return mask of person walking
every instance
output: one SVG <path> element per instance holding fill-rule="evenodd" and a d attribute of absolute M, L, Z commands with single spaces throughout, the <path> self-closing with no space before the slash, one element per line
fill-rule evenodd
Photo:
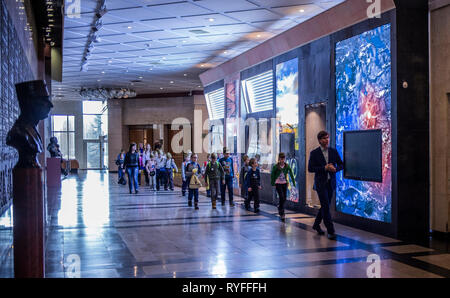
<path fill-rule="evenodd" d="M 245 199 L 244 204 L 246 211 L 250 210 L 250 203 L 253 199 L 253 206 L 255 213 L 259 213 L 259 191 L 262 187 L 261 186 L 261 173 L 258 167 L 258 162 L 255 158 L 251 158 L 249 163 L 250 169 L 245 177 L 244 186 L 248 192 L 247 198 Z"/>
<path fill-rule="evenodd" d="M 314 190 L 317 192 L 321 206 L 314 223 L 313 228 L 320 235 L 325 235 L 320 226 L 323 219 L 328 234 L 327 237 L 332 240 L 336 239 L 336 235 L 329 208 L 336 186 L 336 173 L 343 169 L 343 163 L 336 149 L 329 147 L 329 134 L 325 130 L 318 133 L 317 138 L 320 146 L 311 152 L 308 164 L 308 171 L 315 174 L 314 179 Z"/>
<path fill-rule="evenodd" d="M 287 195 L 288 179 L 288 175 L 290 176 L 290 180 L 295 188 L 296 182 L 291 168 L 286 162 L 286 158 L 285 153 L 281 152 L 278 156 L 278 163 L 272 167 L 271 176 L 271 185 L 275 186 L 279 199 L 279 204 L 278 209 L 281 221 L 285 221 L 285 213 L 284 206 L 286 199 Z"/>
<path fill-rule="evenodd" d="M 211 201 L 212 205 L 212 209 L 216 209 L 216 203 L 218 195 L 219 189 L 219 181 L 223 181 L 224 171 L 221 165 L 217 160 L 217 157 L 215 153 L 212 153 L 210 156 L 211 160 L 207 163 L 205 171 L 205 181 L 208 181 L 209 185 Z"/>
<path fill-rule="evenodd" d="M 250 158 L 249 164 L 251 168 L 248 172 L 246 176 L 245 182 L 244 184 L 248 191 L 248 195 L 245 201 L 245 206 L 246 210 L 250 210 L 250 203 L 253 199 L 254 203 L 254 212 L 257 213 L 259 212 L 260 201 L 259 198 L 259 190 L 262 190 L 261 183 L 261 177 L 260 170 L 258 167 L 258 161 L 254 158 Z"/>
<path fill-rule="evenodd" d="M 141 143 L 139 143 L 139 149 L 138 147 L 137 152 L 139 155 L 139 160 L 138 165 L 139 163 L 138 176 L 138 185 L 142 185 L 141 184 L 142 173 L 144 173 L 145 166 L 144 159 L 144 150 L 145 152 L 144 145 Z"/>
<path fill-rule="evenodd" d="M 136 145 L 137 144 L 134 143 L 130 144 L 129 151 L 126 153 L 124 161 L 124 166 L 126 170 L 128 177 L 129 191 L 131 195 L 133 187 L 133 185 L 136 195 L 138 192 L 139 187 L 138 185 L 138 181 L 139 159 L 139 155 L 137 151 L 136 150 Z"/>
<path fill-rule="evenodd" d="M 186 178 L 189 184 L 188 189 L 188 206 L 192 207 L 192 199 L 194 199 L 195 209 L 197 210 L 199 209 L 198 205 L 199 189 L 202 186 L 199 183 L 198 177 L 200 177 L 201 173 L 201 168 L 197 161 L 198 156 L 196 155 L 198 154 L 192 154 L 190 162 L 186 165 L 185 172 Z"/>
<path fill-rule="evenodd" d="M 173 158 L 172 157 L 171 153 L 167 153 L 167 158 L 165 167 L 166 169 L 166 176 L 167 178 L 165 182 L 165 189 L 169 188 L 172 192 L 174 190 L 173 179 L 173 171 L 177 172 L 178 174 L 178 169 Z"/>
<path fill-rule="evenodd" d="M 248 172 L 251 168 L 249 164 L 249 157 L 246 155 L 244 155 L 242 159 L 243 164 L 240 171 L 239 178 L 239 186 L 241 190 L 241 196 L 246 200 L 248 196 L 248 188 L 246 188 L 244 184 L 246 176 Z"/>
<path fill-rule="evenodd" d="M 122 148 L 116 160 L 116 164 L 118 167 L 118 183 L 121 184 L 126 184 L 125 178 L 124 177 L 125 173 L 124 166 L 125 153 L 123 149 Z"/>
<path fill-rule="evenodd" d="M 206 195 L 207 197 L 211 197 L 211 194 L 209 186 L 209 182 L 207 176 L 205 174 L 206 167 L 207 165 L 211 160 L 211 154 L 208 153 L 207 155 L 207 159 L 204 163 L 202 167 L 202 175 L 205 180 L 206 184 L 205 186 L 206 190 Z"/>
<path fill-rule="evenodd" d="M 148 142 L 147 144 L 144 151 L 143 150 L 142 159 L 142 164 L 144 165 L 144 169 L 143 170 L 145 178 L 146 186 L 149 186 L 149 182 L 150 182 L 148 174 L 150 173 L 147 170 L 147 164 L 151 157 L 150 157 L 152 152 L 151 150 L 151 146 Z"/>
<path fill-rule="evenodd" d="M 166 170 L 165 166 L 166 162 L 166 158 L 162 151 L 158 149 L 157 153 L 156 162 L 156 190 L 159 191 L 161 186 L 165 186 Z"/>
<path fill-rule="evenodd" d="M 148 176 L 148 183 L 146 184 L 150 185 L 152 191 L 157 190 L 155 189 L 156 185 L 156 172 L 155 161 L 153 153 L 151 154 L 150 155 L 150 159 L 148 160 L 146 160 L 146 174 L 147 172 L 146 179 Z"/>
<path fill-rule="evenodd" d="M 228 188 L 229 199 L 229 203 L 231 207 L 234 207 L 233 196 L 233 183 L 234 173 L 233 160 L 230 156 L 230 152 L 228 148 L 224 148 L 223 152 L 224 154 L 223 158 L 219 159 L 219 162 L 222 166 L 224 170 L 225 176 L 225 177 L 221 186 L 221 200 L 222 206 L 225 205 L 225 197 L 226 189 Z"/>
<path fill-rule="evenodd" d="M 188 188 L 188 182 L 186 178 L 185 171 L 185 169 L 187 165 L 190 161 L 192 153 L 189 149 L 186 154 L 184 156 L 184 160 L 182 163 L 181 169 L 182 185 L 182 196 L 184 196 L 186 195 L 186 191 Z"/>

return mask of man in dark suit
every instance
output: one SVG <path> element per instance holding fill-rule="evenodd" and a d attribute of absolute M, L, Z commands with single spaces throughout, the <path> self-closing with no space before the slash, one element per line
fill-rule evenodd
<path fill-rule="evenodd" d="M 322 218 L 327 229 L 329 239 L 336 239 L 335 232 L 330 212 L 330 205 L 336 185 L 336 172 L 343 170 L 343 163 L 336 149 L 328 147 L 329 143 L 329 134 L 325 131 L 321 131 L 317 136 L 320 146 L 311 152 L 308 164 L 308 172 L 315 173 L 314 182 L 314 189 L 317 193 L 320 201 L 321 207 L 317 215 L 313 228 L 320 235 L 324 235 L 324 232 L 320 229 L 320 225 Z"/>

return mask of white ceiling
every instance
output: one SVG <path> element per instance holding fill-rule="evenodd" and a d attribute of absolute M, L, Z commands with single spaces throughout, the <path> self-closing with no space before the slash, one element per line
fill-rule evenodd
<path fill-rule="evenodd" d="M 81 0 L 81 18 L 65 17 L 63 59 L 63 83 L 53 82 L 53 90 L 54 100 L 80 100 L 77 90 L 83 87 L 128 87 L 136 90 L 138 94 L 184 92 L 203 89 L 198 76 L 207 69 L 218 65 L 254 47 L 268 39 L 344 1 L 344 0 L 190 0 L 106 0 L 107 13 L 101 18 L 103 25 L 99 32 L 102 41 L 95 44 L 95 49 L 89 59 L 88 71 L 80 72 L 80 66 L 97 4 L 97 0 Z M 132 83 L 133 79 L 142 81 Z"/>

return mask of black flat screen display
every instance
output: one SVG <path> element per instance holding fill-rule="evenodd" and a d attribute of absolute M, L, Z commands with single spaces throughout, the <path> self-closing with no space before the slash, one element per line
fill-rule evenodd
<path fill-rule="evenodd" d="M 356 180 L 378 182 L 382 182 L 382 130 L 361 130 L 359 131 L 344 131 L 344 178 Z"/>

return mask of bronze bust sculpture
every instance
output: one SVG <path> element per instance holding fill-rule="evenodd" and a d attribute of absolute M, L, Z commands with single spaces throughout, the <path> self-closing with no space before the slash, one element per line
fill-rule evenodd
<path fill-rule="evenodd" d="M 8 133 L 6 140 L 6 144 L 18 150 L 19 158 L 16 168 L 41 168 L 37 158 L 37 154 L 43 152 L 43 147 L 42 140 L 36 128 L 39 121 L 47 118 L 50 111 L 53 106 L 50 100 L 50 96 L 44 81 L 38 80 L 16 84 L 16 92 L 21 113 L 11 129 Z"/>
<path fill-rule="evenodd" d="M 48 144 L 47 149 L 52 157 L 62 157 L 61 150 L 60 152 L 58 141 L 56 137 L 51 137 L 50 139 L 50 143 Z"/>

